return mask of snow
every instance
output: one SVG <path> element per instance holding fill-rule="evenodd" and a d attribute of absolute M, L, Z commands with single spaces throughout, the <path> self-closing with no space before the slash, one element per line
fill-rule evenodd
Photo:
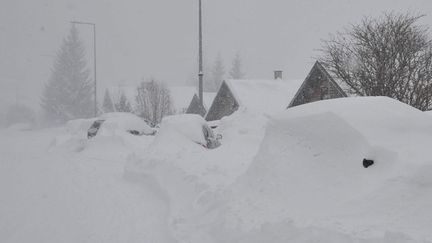
<path fill-rule="evenodd" d="M 119 86 L 113 86 L 108 88 L 108 90 L 112 98 L 112 99 L 113 102 L 117 102 L 120 98 L 121 95 L 124 94 L 129 102 L 133 107 L 135 106 L 131 104 L 136 104 L 137 86 L 121 85 L 117 85 Z"/>
<path fill-rule="evenodd" d="M 100 116 L 100 119 L 104 119 L 105 121 L 101 126 L 97 134 L 112 134 L 116 132 L 121 131 L 125 132 L 131 130 L 133 130 L 141 132 L 145 135 L 153 135 L 154 131 L 143 119 L 135 115 L 130 113 L 115 112 L 113 113 L 106 113 Z"/>
<path fill-rule="evenodd" d="M 215 92 L 204 92 L 203 94 L 204 104 L 207 110 L 210 108 L 217 93 Z"/>
<path fill-rule="evenodd" d="M 327 237 L 328 233 L 344 236 L 338 242 L 350 242 L 356 239 L 394 242 L 390 240 L 395 234 L 399 242 L 417 241 L 431 241 L 432 212 L 427 205 L 432 202 L 432 184 L 430 178 L 432 163 L 428 149 L 431 145 L 432 131 L 431 118 L 415 109 L 388 98 L 354 98 L 318 102 L 290 109 L 270 121 L 258 153 L 247 171 L 232 188 L 230 196 L 218 221 L 225 222 L 223 232 L 241 231 L 244 238 L 222 238 L 224 242 L 240 241 L 244 242 L 252 236 L 267 239 L 285 235 L 272 229 L 273 225 L 291 230 L 317 228 L 321 237 Z M 362 163 L 363 158 L 375 159 L 375 164 L 367 169 L 363 168 Z"/>
<path fill-rule="evenodd" d="M 303 80 L 283 80 L 280 79 L 276 80 L 226 80 L 225 82 L 233 93 L 240 106 L 247 109 L 250 112 L 261 114 L 268 114 L 272 115 L 282 111 L 287 108 L 293 98 L 303 82 Z"/>
<path fill-rule="evenodd" d="M 64 128 L 20 132 L 9 130 L 0 131 L 0 143 L 0 242 L 175 242 L 169 233 L 166 219 L 167 205 L 160 199 L 146 185 L 137 185 L 128 181 L 123 178 L 123 168 L 128 154 L 135 150 L 129 143 L 119 144 L 107 140 L 104 144 L 92 143 L 100 146 L 85 146 L 84 150 L 77 152 L 68 148 L 53 146 L 51 140 L 57 136 L 66 136 L 69 132 Z M 130 139 L 136 139 L 131 144 L 146 146 L 151 142 L 152 137 L 142 137 L 130 136 Z"/>
<path fill-rule="evenodd" d="M 0 129 L 0 242 L 267 242 L 432 242 L 432 209 L 432 161 L 429 150 L 432 144 L 432 119 L 430 115 L 388 98 L 370 97 L 366 98 L 346 98 L 322 101 L 296 107 L 271 116 L 244 109 L 222 119 L 215 133 L 223 135 L 222 145 L 214 150 L 208 150 L 196 144 L 188 133 L 205 123 L 202 118 L 188 115 L 174 116 L 165 119 L 157 136 L 134 136 L 124 133 L 85 139 L 86 127 L 93 119 L 69 121 L 64 127 L 40 130 Z M 361 165 L 364 158 L 374 159 L 376 164 L 366 169 Z M 187 136 L 178 131 L 178 125 L 183 123 L 179 130 L 185 129 Z"/>
<path fill-rule="evenodd" d="M 162 144 L 162 145 L 172 139 L 171 133 L 179 133 L 194 142 L 202 145 L 206 145 L 207 143 L 203 133 L 203 126 L 207 125 L 205 120 L 201 116 L 193 114 L 183 114 L 179 115 L 168 116 L 163 118 L 157 139 L 161 140 L 161 137 L 167 138 L 167 141 L 163 140 L 159 142 Z"/>
<path fill-rule="evenodd" d="M 175 109 L 177 113 L 182 113 L 188 108 L 193 96 L 196 92 L 196 87 L 192 86 L 169 86 L 168 88 L 170 91 L 170 95 L 172 99 L 174 108 Z"/>
<path fill-rule="evenodd" d="M 83 119 L 79 119 L 71 120 L 66 123 L 66 128 L 70 135 L 76 136 L 82 138 L 86 138 L 88 130 L 95 120 L 106 120 L 102 124 L 97 134 L 105 136 L 112 136 L 118 133 L 125 133 L 129 130 L 134 130 L 142 132 L 145 135 L 150 135 L 154 133 L 154 130 L 142 119 L 134 114 L 122 112 L 112 112 L 103 114 L 97 118 Z"/>

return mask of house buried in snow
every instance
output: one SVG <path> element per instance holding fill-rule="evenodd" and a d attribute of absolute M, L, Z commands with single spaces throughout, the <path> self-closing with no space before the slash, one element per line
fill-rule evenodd
<path fill-rule="evenodd" d="M 195 93 L 186 111 L 187 114 L 197 114 L 202 116 L 203 117 L 205 116 L 214 99 L 216 95 L 216 93 L 208 92 L 203 92 L 203 103 L 201 103 L 198 95 L 196 94 Z"/>
<path fill-rule="evenodd" d="M 271 80 L 225 80 L 222 84 L 206 116 L 207 121 L 219 120 L 224 117 L 232 114 L 241 107 L 253 113 L 267 114 L 271 115 L 291 107 L 320 100 L 346 97 L 346 94 L 327 72 L 319 62 L 316 62 L 312 69 L 304 81 L 300 80 L 282 80 L 280 71 L 275 72 L 275 79 Z"/>
<path fill-rule="evenodd" d="M 288 107 L 292 107 L 316 101 L 337 98 L 347 97 L 347 95 L 329 74 L 321 64 L 317 61 L 303 83 L 290 103 Z"/>

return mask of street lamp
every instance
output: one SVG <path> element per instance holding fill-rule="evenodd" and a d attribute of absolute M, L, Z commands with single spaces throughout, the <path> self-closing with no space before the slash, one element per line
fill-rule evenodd
<path fill-rule="evenodd" d="M 203 105 L 203 80 L 204 76 L 203 69 L 203 57 L 202 38 L 202 4 L 201 0 L 199 0 L 199 67 L 198 76 L 199 80 L 198 89 L 199 97 L 201 105 L 202 107 Z"/>
<path fill-rule="evenodd" d="M 86 22 L 76 21 L 71 21 L 72 24 L 76 24 L 87 25 L 93 26 L 94 41 L 94 45 L 93 49 L 94 53 L 94 91 L 94 115 L 97 116 L 97 76 L 97 71 L 96 66 L 97 68 L 96 61 L 96 27 L 95 23 Z"/>

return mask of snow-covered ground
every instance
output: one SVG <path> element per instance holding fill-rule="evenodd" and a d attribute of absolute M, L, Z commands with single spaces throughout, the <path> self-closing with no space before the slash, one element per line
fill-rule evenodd
<path fill-rule="evenodd" d="M 144 185 L 138 185 L 123 178 L 123 170 L 126 158 L 135 148 L 147 146 L 153 138 L 128 136 L 124 137 L 101 137 L 89 142 L 85 140 L 86 132 L 72 133 L 67 128 L 61 128 L 32 131 L 22 131 L 13 128 L 0 131 L 0 242 L 173 242 L 167 223 L 167 204 Z"/>
<path fill-rule="evenodd" d="M 290 109 L 273 117 L 253 114 L 242 108 L 232 116 L 222 119 L 216 132 L 223 136 L 222 146 L 209 151 L 180 133 L 163 132 L 156 136 L 135 136 L 121 132 L 96 137 L 89 141 L 84 136 L 91 120 L 75 120 L 60 128 L 28 131 L 16 127 L 0 131 L 0 242 L 330 242 L 432 242 L 432 209 L 432 158 L 428 149 L 432 146 L 432 116 L 387 98 L 348 98 L 313 103 Z M 363 158 L 375 160 L 375 164 L 366 169 L 362 164 Z"/>

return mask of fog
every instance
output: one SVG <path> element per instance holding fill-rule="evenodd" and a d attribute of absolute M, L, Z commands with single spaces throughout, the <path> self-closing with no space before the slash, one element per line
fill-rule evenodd
<path fill-rule="evenodd" d="M 127 1 L 99 0 L 90 1 L 80 0 L 42 0 L 38 1 L 24 0 L 2 0 L 0 11 L 0 111 L 17 100 L 38 109 L 41 92 L 43 85 L 49 77 L 55 54 L 70 29 L 70 21 L 76 20 L 96 23 L 97 30 L 98 86 L 101 95 L 105 87 L 121 84 L 136 84 L 143 78 L 153 77 L 175 85 L 183 85 L 196 74 L 198 34 L 197 0 L 168 1 L 150 0 L 131 0 Z M 233 58 L 237 52 L 241 54 L 246 76 L 252 78 L 270 78 L 273 70 L 282 69 L 286 78 L 304 78 L 319 53 L 321 39 L 327 38 L 329 34 L 335 32 L 367 15 L 375 16 L 385 11 L 405 11 L 424 14 L 432 13 L 432 2 L 425 0 L 408 1 L 383 0 L 379 1 L 373 0 L 356 1 L 350 0 L 289 0 L 273 0 L 269 1 L 255 0 L 204 0 L 204 58 L 210 65 L 218 53 L 224 58 L 225 69 L 229 69 Z M 91 26 L 79 25 L 78 29 L 87 49 L 89 69 L 92 69 L 93 38 Z M 422 19 L 423 24 L 432 25 L 432 16 L 429 15 Z"/>

